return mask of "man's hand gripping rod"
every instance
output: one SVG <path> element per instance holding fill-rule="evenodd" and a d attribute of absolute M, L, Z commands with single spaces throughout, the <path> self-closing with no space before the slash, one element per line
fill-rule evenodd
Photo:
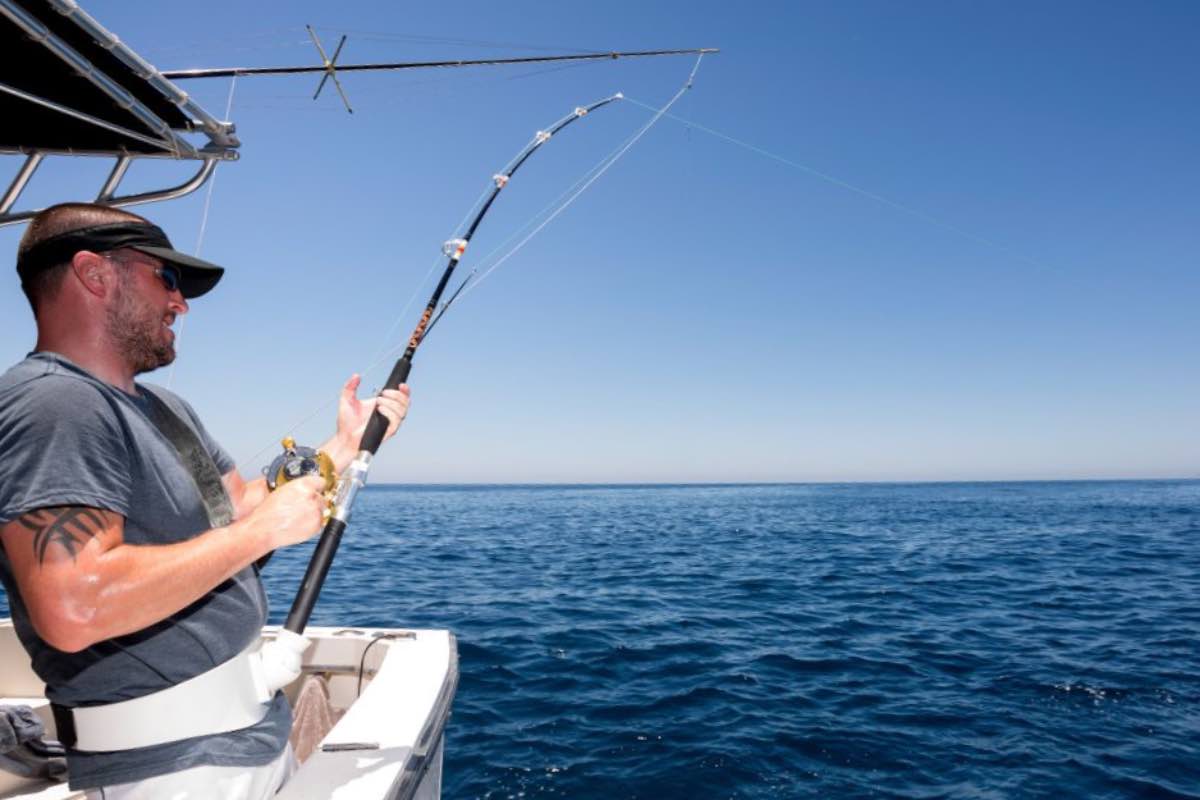
<path fill-rule="evenodd" d="M 360 441 L 358 454 L 340 477 L 330 515 L 313 554 L 298 592 L 284 625 L 284 629 L 300 635 L 304 631 L 349 520 L 351 509 L 359 491 L 365 484 L 371 461 L 382 441 L 389 422 L 379 411 L 375 409 Z M 384 388 L 394 389 L 405 382 L 411 369 L 411 352 L 416 350 L 410 341 L 409 350 L 396 362 Z M 423 315 L 423 324 L 429 318 Z M 439 293 L 432 302 L 436 304 Z M 424 324 L 417 327 L 423 331 Z"/>

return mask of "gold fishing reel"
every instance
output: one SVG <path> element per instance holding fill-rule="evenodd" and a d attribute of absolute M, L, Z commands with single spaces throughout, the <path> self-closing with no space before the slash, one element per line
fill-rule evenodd
<path fill-rule="evenodd" d="M 324 481 L 323 492 L 332 504 L 338 481 L 335 466 L 330 456 L 324 452 L 311 448 L 297 445 L 292 437 L 282 439 L 283 453 L 276 457 L 264 470 L 268 488 L 272 491 L 289 481 L 309 475 L 319 475 Z"/>

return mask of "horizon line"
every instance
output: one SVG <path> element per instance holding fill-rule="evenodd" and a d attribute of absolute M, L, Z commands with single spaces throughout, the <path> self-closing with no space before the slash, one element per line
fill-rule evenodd
<path fill-rule="evenodd" d="M 687 487 L 776 486 L 867 485 L 1017 484 L 1084 483 L 1149 483 L 1200 482 L 1200 475 L 1190 477 L 1115 478 L 939 479 L 838 480 L 690 481 L 419 481 L 413 482 L 381 481 L 367 484 L 364 488 L 430 486 L 436 487 L 469 486 L 553 487 L 593 487 L 597 486 L 634 487 L 672 486 Z"/>

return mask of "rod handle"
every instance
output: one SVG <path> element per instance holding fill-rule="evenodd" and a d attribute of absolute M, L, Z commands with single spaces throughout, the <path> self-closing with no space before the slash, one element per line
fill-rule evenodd
<path fill-rule="evenodd" d="M 359 450 L 365 450 L 375 454 L 382 441 L 388 425 L 388 420 L 377 409 L 371 416 L 360 442 Z M 410 356 L 402 356 L 395 364 L 385 384 L 385 389 L 394 389 L 407 380 L 412 364 Z"/>
<path fill-rule="evenodd" d="M 302 634 L 307 624 L 337 550 L 346 525 L 344 521 L 335 518 L 329 520 L 322 533 L 310 561 L 301 585 L 283 627 L 296 634 Z"/>

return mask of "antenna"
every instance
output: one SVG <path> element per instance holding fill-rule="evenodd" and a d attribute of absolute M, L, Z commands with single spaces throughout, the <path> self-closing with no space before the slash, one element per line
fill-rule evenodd
<path fill-rule="evenodd" d="M 339 81 L 336 72 L 336 62 L 347 39 L 346 35 L 342 36 L 335 50 L 332 58 L 328 57 L 311 25 L 305 25 L 307 30 L 322 59 L 324 72 L 313 98 L 317 99 L 327 81 L 331 78 L 348 112 L 353 114 L 353 110 Z"/>

